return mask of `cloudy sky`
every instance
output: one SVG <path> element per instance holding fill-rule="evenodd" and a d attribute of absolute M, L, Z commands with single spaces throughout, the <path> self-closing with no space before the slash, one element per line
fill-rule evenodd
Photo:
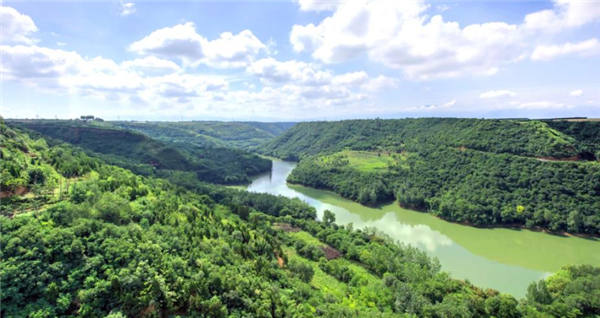
<path fill-rule="evenodd" d="M 195 1 L 175 3 L 145 2 L 1 2 L 2 115 L 11 118 L 71 118 L 89 114 L 111 119 L 169 120 L 210 119 L 233 120 L 311 120 L 356 118 L 445 117 L 527 117 L 538 118 L 568 116 L 600 117 L 600 1 L 551 2 L 481 1 L 440 2 L 385 0 L 361 1 L 277 1 Z"/>

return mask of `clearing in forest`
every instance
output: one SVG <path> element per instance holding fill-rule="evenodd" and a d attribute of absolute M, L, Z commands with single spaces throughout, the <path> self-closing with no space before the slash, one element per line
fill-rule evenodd
<path fill-rule="evenodd" d="M 333 164 L 337 163 L 348 166 L 359 171 L 366 172 L 376 172 L 386 170 L 389 164 L 389 163 L 394 161 L 393 155 L 401 156 L 397 154 L 390 154 L 386 151 L 363 151 L 346 150 L 330 155 L 321 157 L 321 161 L 326 164 Z"/>

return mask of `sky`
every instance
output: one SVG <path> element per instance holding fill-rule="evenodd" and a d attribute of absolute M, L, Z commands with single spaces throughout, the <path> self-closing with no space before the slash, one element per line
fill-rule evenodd
<path fill-rule="evenodd" d="M 53 2 L 0 1 L 1 35 L 1 115 L 7 118 L 76 118 L 82 115 L 93 115 L 109 120 L 225 120 L 294 121 L 363 118 L 446 117 L 508 118 L 600 117 L 600 1 L 461 1 L 457 2 L 380 0 L 318 1 L 197 1 L 177 2 L 73 1 Z"/>

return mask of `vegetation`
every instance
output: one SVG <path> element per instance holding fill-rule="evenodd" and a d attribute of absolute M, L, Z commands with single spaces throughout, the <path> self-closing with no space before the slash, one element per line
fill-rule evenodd
<path fill-rule="evenodd" d="M 117 129 L 104 122 L 91 125 L 77 121 L 20 121 L 13 123 L 19 126 L 34 130 L 44 135 L 79 146 L 89 151 L 99 154 L 110 163 L 147 175 L 169 175 L 175 172 L 190 172 L 196 175 L 202 181 L 224 184 L 244 183 L 249 181 L 249 177 L 270 170 L 271 166 L 270 161 L 241 150 L 225 148 L 201 148 L 188 144 L 167 144 L 153 139 L 142 134 L 127 130 Z"/>
<path fill-rule="evenodd" d="M 526 158 L 530 156 L 560 157 L 575 154 L 574 149 L 580 155 L 589 149 L 571 137 L 552 130 L 543 123 L 530 121 L 524 122 L 442 119 L 394 121 L 351 121 L 352 129 L 344 123 L 321 123 L 318 129 L 312 124 L 299 124 L 287 133 L 265 146 L 266 153 L 292 157 L 303 158 L 287 180 L 292 183 L 333 190 L 343 196 L 367 205 L 374 205 L 393 200 L 406 207 L 427 211 L 448 220 L 483 226 L 510 225 L 577 233 L 600 234 L 600 166 L 597 162 L 583 161 L 556 162 L 548 159 Z M 389 157 L 386 169 L 373 164 L 373 160 L 357 156 L 357 152 L 346 149 L 370 150 L 381 158 Z M 401 127 L 411 127 L 417 123 L 422 123 L 432 131 L 421 131 L 422 135 L 396 128 L 398 135 L 392 134 L 393 123 Z M 323 134 L 315 140 L 304 140 L 315 130 Z M 344 135 L 338 134 L 340 127 L 356 132 Z M 525 137 L 533 127 L 538 130 L 531 138 Z M 441 134 L 439 125 L 451 133 Z M 471 125 L 467 132 L 461 131 L 467 123 Z M 347 150 L 330 153 L 342 147 Z M 520 134 L 516 127 L 524 127 Z M 479 137 L 469 139 L 468 134 Z M 497 130 L 504 125 L 503 132 Z M 321 155 L 310 156 L 313 152 Z"/>
<path fill-rule="evenodd" d="M 333 213 L 325 213 L 324 222 L 315 221 L 315 210 L 299 200 L 234 190 L 195 181 L 188 190 L 163 179 L 136 175 L 128 170 L 106 164 L 102 158 L 95 158 L 67 144 L 57 142 L 2 125 L 2 185 L 34 192 L 32 196 L 3 191 L 0 277 L 2 281 L 0 316 L 5 317 L 413 317 L 585 317 L 600 314 L 600 269 L 587 266 L 567 267 L 554 276 L 531 285 L 526 299 L 520 301 L 492 290 L 482 290 L 466 282 L 453 279 L 422 251 L 396 242 L 373 229 L 359 230 L 337 226 Z M 340 252 L 341 258 L 328 260 L 319 253 L 323 245 Z M 65 186 L 56 180 L 72 180 Z M 31 202 L 40 203 L 29 210 Z M 45 191 L 32 191 L 41 186 Z M 274 224 L 289 224 L 285 228 Z"/>
<path fill-rule="evenodd" d="M 202 148 L 227 147 L 231 147 L 245 149 L 251 149 L 255 148 L 260 144 L 272 139 L 292 127 L 295 123 L 272 123 L 250 122 L 227 122 L 205 121 L 193 121 L 191 122 L 113 122 L 114 125 L 129 130 L 137 131 L 157 140 L 165 142 L 192 145 L 198 146 Z"/>
<path fill-rule="evenodd" d="M 550 120 L 545 121 L 548 126 L 554 129 L 572 137 L 581 143 L 582 155 L 587 159 L 600 159 L 600 121 L 585 121 Z"/>
<path fill-rule="evenodd" d="M 578 155 L 580 146 L 575 139 L 550 128 L 544 123 L 536 121 L 518 121 L 440 118 L 423 118 L 419 119 L 383 120 L 348 120 L 336 122 L 313 122 L 297 124 L 289 130 L 260 148 L 261 153 L 284 159 L 295 160 L 308 156 L 342 151 L 347 149 L 356 150 L 384 150 L 394 152 L 418 149 L 423 145 L 474 149 L 488 152 L 513 154 L 523 156 L 564 158 Z"/>

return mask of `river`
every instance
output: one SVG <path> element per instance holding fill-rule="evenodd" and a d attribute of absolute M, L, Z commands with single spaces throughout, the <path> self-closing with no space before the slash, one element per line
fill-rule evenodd
<path fill-rule="evenodd" d="M 247 191 L 268 193 L 290 197 L 298 197 L 317 209 L 320 218 L 326 208 L 336 214 L 336 223 L 341 225 L 352 223 L 354 228 L 375 227 L 397 240 L 423 249 L 430 255 L 439 259 L 443 270 L 450 272 L 453 277 L 468 280 L 477 286 L 493 288 L 520 298 L 525 296 L 526 290 L 530 283 L 546 277 L 567 264 L 589 264 L 600 266 L 600 239 L 553 235 L 526 230 L 498 228 L 494 229 L 478 228 L 447 222 L 425 213 L 404 209 L 395 203 L 377 208 L 366 207 L 341 197 L 333 192 L 287 184 L 286 179 L 296 165 L 296 163 L 274 160 L 272 171 L 254 178 L 252 183 L 247 187 Z"/>

